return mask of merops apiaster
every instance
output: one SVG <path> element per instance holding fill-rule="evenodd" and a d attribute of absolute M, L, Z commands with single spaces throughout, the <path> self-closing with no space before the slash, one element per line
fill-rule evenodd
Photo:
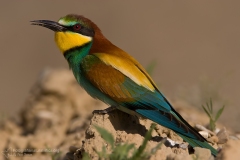
<path fill-rule="evenodd" d="M 55 32 L 55 40 L 57 45 L 63 54 L 72 70 L 75 77 L 78 82 L 91 96 L 100 100 L 110 105 L 111 107 L 98 113 L 106 113 L 116 108 L 128 113 L 135 113 L 173 130 L 193 147 L 201 147 L 210 149 L 212 154 L 216 156 L 217 152 L 198 132 L 185 121 L 179 113 L 175 111 L 175 110 L 159 90 L 154 82 L 143 67 L 132 57 L 127 53 L 110 42 L 102 33 L 98 26 L 90 20 L 80 15 L 70 14 L 64 17 L 63 17 L 57 22 L 46 20 L 38 20 L 32 21 L 32 25 L 39 25 L 50 29 Z"/>

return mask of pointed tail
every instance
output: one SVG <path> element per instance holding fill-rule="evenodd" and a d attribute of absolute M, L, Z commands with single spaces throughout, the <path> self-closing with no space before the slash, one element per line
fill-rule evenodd
<path fill-rule="evenodd" d="M 211 150 L 212 155 L 216 156 L 217 154 L 217 150 L 215 149 L 209 144 L 208 143 L 204 137 L 203 137 L 192 127 L 182 118 L 180 114 L 179 114 L 173 109 L 169 113 L 158 110 L 142 109 L 137 109 L 136 112 L 145 117 L 161 125 L 171 129 L 174 131 L 187 142 L 193 147 L 199 147 L 206 148 Z"/>

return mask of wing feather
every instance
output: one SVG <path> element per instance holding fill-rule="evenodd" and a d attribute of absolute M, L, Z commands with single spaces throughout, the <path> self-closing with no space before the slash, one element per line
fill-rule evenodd
<path fill-rule="evenodd" d="M 141 108 L 151 107 L 153 109 L 157 109 L 162 110 L 166 112 L 170 112 L 171 108 L 167 102 L 165 101 L 157 90 L 152 90 L 147 87 L 143 85 L 139 85 L 138 82 L 133 81 L 138 77 L 132 78 L 137 73 L 141 74 L 142 79 L 144 74 L 138 68 L 133 66 L 134 67 L 128 70 L 136 73 L 132 74 L 130 78 L 121 71 L 126 67 L 124 65 L 120 65 L 123 69 L 116 69 L 110 62 L 106 64 L 102 59 L 95 55 L 87 55 L 82 62 L 81 65 L 84 76 L 97 88 L 103 93 L 112 99 L 119 103 L 125 104 L 129 106 L 130 103 Z M 121 60 L 115 59 L 115 61 L 123 61 Z M 149 80 L 149 85 L 152 84 Z M 143 78 L 148 79 L 146 76 Z M 146 104 L 150 104 L 147 107 Z M 132 66 L 127 66 L 130 67 Z"/>

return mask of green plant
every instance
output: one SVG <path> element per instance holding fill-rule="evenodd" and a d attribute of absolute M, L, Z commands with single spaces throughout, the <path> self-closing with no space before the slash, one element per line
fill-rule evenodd
<path fill-rule="evenodd" d="M 103 146 L 102 151 L 96 151 L 99 157 L 99 160 L 105 159 L 110 160 L 137 160 L 141 159 L 142 160 L 147 159 L 157 151 L 160 147 L 163 142 L 161 142 L 155 147 L 151 149 L 150 153 L 144 151 L 147 145 L 148 140 L 151 138 L 151 134 L 156 125 L 157 124 L 152 124 L 149 130 L 146 134 L 144 139 L 140 147 L 137 150 L 134 144 L 122 143 L 115 144 L 113 136 L 106 130 L 105 129 L 98 126 L 94 126 L 96 129 L 101 135 L 104 140 L 109 144 L 111 149 L 111 153 L 108 153 L 105 146 Z M 83 157 L 84 160 L 89 160 L 89 157 L 87 153 L 85 153 L 85 155 Z"/>
<path fill-rule="evenodd" d="M 214 117 L 213 106 L 212 100 L 211 97 L 209 102 L 206 102 L 206 103 L 205 107 L 203 104 L 202 107 L 207 115 L 208 115 L 209 119 L 209 126 L 210 130 L 214 131 L 216 128 L 216 123 L 219 118 L 221 115 L 223 111 L 225 106 L 223 105 L 217 112 L 215 116 Z"/>

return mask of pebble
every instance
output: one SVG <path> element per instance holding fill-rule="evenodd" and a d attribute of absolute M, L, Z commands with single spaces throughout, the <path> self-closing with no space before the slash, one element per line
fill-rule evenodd
<path fill-rule="evenodd" d="M 218 139 L 219 139 L 218 143 L 220 144 L 224 144 L 225 143 L 229 140 L 229 136 L 227 132 L 225 127 L 221 129 L 217 134 Z"/>
<path fill-rule="evenodd" d="M 205 148 L 198 147 L 194 147 L 194 152 L 195 150 L 194 154 L 196 155 L 196 159 L 203 160 L 208 160 L 212 157 L 211 154 L 210 150 Z"/>
<path fill-rule="evenodd" d="M 219 140 L 217 136 L 213 136 L 209 138 L 208 137 L 208 141 L 212 143 L 213 144 L 218 143 Z"/>
<path fill-rule="evenodd" d="M 198 130 L 202 131 L 206 131 L 207 132 L 213 136 L 217 135 L 213 132 L 209 130 L 203 126 L 198 124 L 195 125 L 195 126 Z"/>
<path fill-rule="evenodd" d="M 199 135 L 200 133 L 205 139 L 206 137 L 206 139 L 210 136 L 208 132 L 204 131 L 199 131 Z"/>

